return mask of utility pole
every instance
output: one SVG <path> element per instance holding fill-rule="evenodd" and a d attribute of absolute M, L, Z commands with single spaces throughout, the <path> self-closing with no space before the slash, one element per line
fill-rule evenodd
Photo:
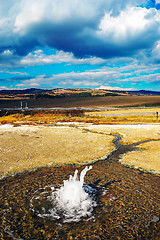
<path fill-rule="evenodd" d="M 158 120 L 158 114 L 160 113 L 156 112 L 157 118 Z"/>

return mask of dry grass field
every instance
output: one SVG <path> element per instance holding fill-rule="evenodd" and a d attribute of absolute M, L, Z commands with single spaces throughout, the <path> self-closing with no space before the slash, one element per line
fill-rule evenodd
<path fill-rule="evenodd" d="M 160 141 L 158 142 L 152 142 L 144 143 L 139 145 L 139 149 L 138 153 L 137 151 L 130 152 L 126 154 L 125 153 L 120 161 L 125 165 L 129 165 L 131 167 L 143 169 L 143 170 L 151 172 L 160 174 Z"/>
<path fill-rule="evenodd" d="M 153 115 L 156 115 L 156 112 L 159 112 L 160 114 L 160 107 L 156 107 L 148 108 L 142 107 L 136 108 L 132 107 L 130 108 L 121 108 L 109 109 L 105 110 L 107 109 L 96 111 L 92 111 L 88 112 L 88 115 L 93 116 L 102 116 L 106 115 L 105 116 L 113 114 L 117 115 L 120 114 L 126 114 L 124 115 L 131 114 L 136 114 L 134 115 L 138 114 L 153 113 Z"/>
<path fill-rule="evenodd" d="M 160 139 L 160 115 L 157 119 L 156 111 L 160 113 L 160 108 L 130 108 L 107 110 L 98 109 L 98 110 L 87 111 L 81 116 L 72 116 L 64 114 L 48 112 L 34 113 L 30 115 L 23 113 L 0 117 L 0 161 L 1 177 L 18 172 L 48 165 L 77 164 L 82 164 L 107 156 L 114 148 L 112 141 L 113 141 L 113 134 L 117 134 L 121 136 L 121 144 L 125 144 L 127 145 L 143 141 L 154 139 Z M 153 170 L 159 173 L 160 169 L 159 156 L 160 142 L 151 142 L 140 144 L 140 150 L 125 154 L 120 161 L 125 164 L 137 166 L 149 170 Z M 5 124 L 11 124 L 15 127 L 6 129 L 4 127 Z M 150 113 L 152 115 L 146 115 L 146 113 Z M 90 132 L 86 132 L 87 128 Z M 70 127 L 65 125 L 70 124 Z"/>
<path fill-rule="evenodd" d="M 131 124 L 133 125 L 91 125 L 86 128 L 90 130 L 90 131 L 94 131 L 98 133 L 102 132 L 108 134 L 117 134 L 121 136 L 121 144 L 123 144 L 127 145 L 139 142 L 153 139 L 160 139 L 160 126 L 158 123 L 157 125 L 153 124 L 140 125 L 142 124 L 135 125 Z"/>
<path fill-rule="evenodd" d="M 25 126 L 8 128 L 4 126 L 0 128 L 0 178 L 1 178 L 7 175 L 13 175 L 13 174 L 27 170 L 31 170 L 35 169 L 39 167 L 48 166 L 58 166 L 66 164 L 75 164 L 79 165 L 91 162 L 101 158 L 105 158 L 114 148 L 112 141 L 113 141 L 113 137 L 109 135 L 108 136 L 85 131 L 86 130 L 67 127 L 62 126 L 60 127 L 47 127 Z"/>
<path fill-rule="evenodd" d="M 6 116 L 4 116 L 0 117 L 0 124 L 6 124 L 10 123 L 15 125 L 16 126 L 23 124 L 32 125 L 56 125 L 57 122 L 81 122 L 97 124 L 133 124 L 156 123 L 160 123 L 160 108 L 156 107 L 158 108 L 130 108 L 107 110 L 103 110 L 99 109 L 95 110 L 93 109 L 92 111 L 84 110 L 84 113 L 82 115 L 78 113 L 79 110 L 77 110 L 77 117 L 72 115 L 73 111 L 74 110 L 69 110 L 67 112 L 58 113 L 50 111 L 43 112 L 41 111 L 39 112 L 33 111 L 32 114 L 23 112 Z M 156 112 L 159 112 L 159 118 L 157 118 Z M 72 113 L 70 114 L 69 115 L 69 111 Z"/>
<path fill-rule="evenodd" d="M 25 126 L 13 127 L 5 128 L 5 125 L 0 125 L 0 169 L 1 169 L 0 176 L 2 177 L 22 171 L 36 169 L 37 167 L 48 166 L 58 166 L 66 164 L 75 164 L 79 165 L 95 161 L 100 158 L 104 158 L 116 148 L 113 145 L 114 134 L 117 134 L 121 136 L 121 144 L 125 144 L 127 145 L 143 141 L 155 139 L 160 139 L 160 125 L 151 124 L 143 125 L 99 125 L 76 123 L 65 123 L 70 126 L 62 126 L 66 124 L 61 122 L 61 126 L 54 126 L 50 127 L 44 126 Z M 157 173 L 160 173 L 159 151 L 160 147 L 160 141 L 156 142 L 152 142 L 144 143 L 139 145 L 140 150 L 127 153 L 122 156 L 121 163 L 141 168 L 149 171 L 151 170 Z"/>
<path fill-rule="evenodd" d="M 121 144 L 129 145 L 143 141 L 152 140 L 152 139 L 157 140 L 159 140 L 159 141 L 155 142 L 156 141 L 151 141 L 147 143 L 143 143 L 139 145 L 138 146 L 136 151 L 129 152 L 125 154 L 122 156 L 120 161 L 124 164 L 133 167 L 140 168 L 144 170 L 153 172 L 159 174 L 160 174 L 160 131 L 160 125 L 152 124 L 143 125 L 139 124 L 141 125 L 91 125 L 86 128 L 90 130 L 91 131 L 98 132 L 98 133 L 102 132 L 108 134 L 117 134 L 121 136 Z"/>

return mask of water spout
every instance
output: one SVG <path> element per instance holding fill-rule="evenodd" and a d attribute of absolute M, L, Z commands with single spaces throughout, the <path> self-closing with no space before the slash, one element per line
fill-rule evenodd
<path fill-rule="evenodd" d="M 62 186 L 58 189 L 53 188 L 55 187 L 50 187 L 50 190 L 48 191 L 48 187 L 44 188 L 40 193 L 36 193 L 34 197 L 32 198 L 31 203 L 31 207 L 32 211 L 36 212 L 38 216 L 43 218 L 48 217 L 51 219 L 60 219 L 64 222 L 79 221 L 82 217 L 86 217 L 91 216 L 94 207 L 97 205 L 95 200 L 93 199 L 91 195 L 86 192 L 84 187 L 84 178 L 87 172 L 92 169 L 92 166 L 84 168 L 80 175 L 80 180 L 78 180 L 78 170 L 75 170 L 74 176 L 70 175 L 69 180 L 64 180 Z"/>
<path fill-rule="evenodd" d="M 87 172 L 88 171 L 92 169 L 92 166 L 88 167 L 85 168 L 85 169 L 81 171 L 80 177 L 80 181 L 81 187 L 83 186 L 84 182 L 84 178 Z"/>

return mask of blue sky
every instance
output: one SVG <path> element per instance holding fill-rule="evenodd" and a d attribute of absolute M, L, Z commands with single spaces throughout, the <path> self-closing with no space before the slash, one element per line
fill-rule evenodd
<path fill-rule="evenodd" d="M 120 90 L 142 90 L 140 89 L 160 91 L 160 0 L 71 0 L 0 0 L 0 90 L 7 89 L 15 89 L 38 88 L 48 89 L 57 88 L 94 88 Z"/>

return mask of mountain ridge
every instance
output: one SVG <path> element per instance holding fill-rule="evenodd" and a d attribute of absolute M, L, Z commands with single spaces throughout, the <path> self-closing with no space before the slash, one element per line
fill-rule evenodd
<path fill-rule="evenodd" d="M 61 96 L 65 97 L 70 96 L 74 97 L 79 96 L 79 97 L 90 96 L 107 96 L 112 95 L 110 96 L 119 95 L 160 95 L 160 91 L 145 90 L 141 89 L 143 90 L 131 91 L 132 90 L 126 91 L 115 90 L 91 89 L 65 89 L 61 88 L 49 89 L 29 88 L 25 89 L 19 90 L 16 89 L 10 90 L 0 90 L 0 94 L 1 96 L 6 95 L 12 96 L 21 95 L 33 95 L 41 97 L 52 97 Z"/>

